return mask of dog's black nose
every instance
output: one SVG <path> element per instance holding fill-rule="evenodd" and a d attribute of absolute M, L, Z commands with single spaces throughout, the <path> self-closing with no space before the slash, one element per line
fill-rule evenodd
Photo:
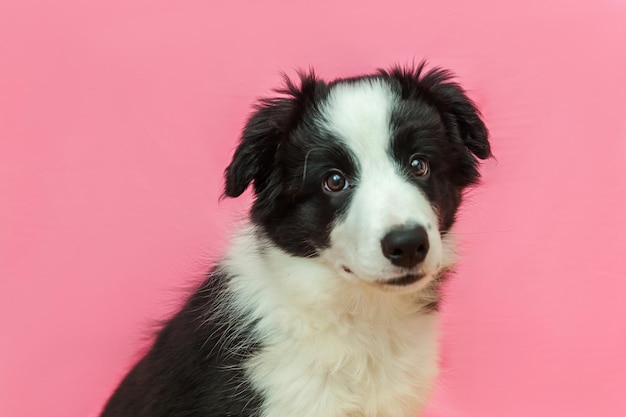
<path fill-rule="evenodd" d="M 382 251 L 385 257 L 389 259 L 394 265 L 410 269 L 425 259 L 429 249 L 429 239 L 426 231 L 421 225 L 409 228 L 395 229 L 386 234 L 381 241 Z"/>

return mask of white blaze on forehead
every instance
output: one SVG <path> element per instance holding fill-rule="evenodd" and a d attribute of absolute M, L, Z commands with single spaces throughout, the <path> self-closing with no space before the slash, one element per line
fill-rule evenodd
<path fill-rule="evenodd" d="M 321 109 L 325 127 L 347 144 L 360 161 L 374 154 L 379 155 L 389 149 L 390 131 L 390 119 L 392 111 L 398 98 L 391 90 L 388 84 L 380 80 L 363 80 L 358 82 L 338 84 L 333 87 L 327 99 Z"/>

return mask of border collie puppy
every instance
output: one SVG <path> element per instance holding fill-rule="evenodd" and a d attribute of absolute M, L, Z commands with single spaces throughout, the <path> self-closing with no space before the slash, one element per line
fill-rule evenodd
<path fill-rule="evenodd" d="M 491 156 L 488 132 L 474 104 L 446 69 L 425 69 L 423 63 L 416 67 L 382 70 L 370 75 L 324 82 L 312 73 L 301 74 L 299 84 L 288 80 L 273 98 L 262 99 L 244 128 L 242 139 L 225 174 L 225 196 L 238 197 L 252 183 L 255 197 L 248 223 L 235 235 L 227 251 L 197 291 L 158 334 L 152 347 L 127 375 L 105 407 L 102 417 L 414 417 L 423 409 L 437 372 L 437 311 L 440 284 L 453 264 L 454 243 L 451 230 L 465 188 L 479 181 L 478 160 Z"/>

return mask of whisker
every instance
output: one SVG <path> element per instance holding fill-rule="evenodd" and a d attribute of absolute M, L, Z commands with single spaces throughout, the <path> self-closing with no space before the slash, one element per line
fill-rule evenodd
<path fill-rule="evenodd" d="M 307 170 L 308 160 L 310 153 L 315 150 L 320 150 L 317 148 L 313 148 L 306 152 L 305 159 L 303 166 L 303 172 L 301 186 L 300 191 L 304 186 L 304 184 L 306 177 Z"/>

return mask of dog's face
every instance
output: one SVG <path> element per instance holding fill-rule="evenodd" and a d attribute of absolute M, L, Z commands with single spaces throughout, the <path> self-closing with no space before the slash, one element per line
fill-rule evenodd
<path fill-rule="evenodd" d="M 282 97 L 263 100 L 245 128 L 242 140 L 226 173 L 226 196 L 239 196 L 253 181 L 255 194 L 251 218 L 275 245 L 293 256 L 319 258 L 336 270 L 337 274 L 349 280 L 363 282 L 386 290 L 413 291 L 422 287 L 448 265 L 451 251 L 448 235 L 461 200 L 463 189 L 478 180 L 477 157 L 483 159 L 490 155 L 487 131 L 475 107 L 458 85 L 450 81 L 450 74 L 441 70 L 433 70 L 425 74 L 421 65 L 416 69 L 383 71 L 373 75 L 324 83 L 311 74 L 303 76 L 299 88 L 288 81 Z"/>

